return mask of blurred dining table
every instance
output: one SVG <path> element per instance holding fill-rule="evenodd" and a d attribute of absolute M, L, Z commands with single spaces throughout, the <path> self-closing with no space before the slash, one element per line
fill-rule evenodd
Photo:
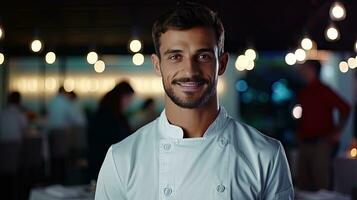
<path fill-rule="evenodd" d="M 29 200 L 94 200 L 94 191 L 93 186 L 87 185 L 64 186 L 62 185 L 51 185 L 51 186 L 35 188 L 31 190 L 29 198 Z"/>
<path fill-rule="evenodd" d="M 355 191 L 357 188 L 357 158 L 355 155 L 354 157 L 350 156 L 350 152 L 349 151 L 342 154 L 341 154 L 334 159 L 333 167 L 334 181 L 334 190 L 338 192 L 346 194 L 351 194 L 349 195 L 356 193 L 352 191 Z"/>

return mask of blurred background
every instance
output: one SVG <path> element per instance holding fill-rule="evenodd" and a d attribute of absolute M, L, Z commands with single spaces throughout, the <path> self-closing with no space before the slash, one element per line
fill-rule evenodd
<path fill-rule="evenodd" d="M 84 199 L 93 199 L 93 193 L 99 168 L 110 145 L 121 140 L 138 128 L 157 117 L 164 108 L 163 99 L 164 93 L 160 77 L 155 75 L 151 63 L 150 56 L 154 51 L 151 35 L 151 26 L 159 13 L 176 5 L 176 1 L 159 0 L 145 1 L 101 1 L 89 0 L 67 1 L 14 1 L 1 2 L 0 11 L 0 139 L 1 190 L 6 199 L 49 199 L 57 197 L 68 199 L 80 196 Z M 315 198 L 326 199 L 332 198 L 351 199 L 356 194 L 357 182 L 357 150 L 355 120 L 355 108 L 357 93 L 357 35 L 357 1 L 328 0 L 226 1 L 199 1 L 218 13 L 222 19 L 226 32 L 225 48 L 230 55 L 227 71 L 219 80 L 218 91 L 220 102 L 233 117 L 240 121 L 251 125 L 266 134 L 281 141 L 285 148 L 294 180 L 296 184 L 300 149 L 297 129 L 304 114 L 298 95 L 307 83 L 299 69 L 306 60 L 318 60 L 321 64 L 320 81 L 326 85 L 347 105 L 345 122 L 339 130 L 340 134 L 334 145 L 329 162 L 329 179 L 327 187 L 297 188 L 298 198 L 303 199 Z M 341 111 L 337 105 L 333 110 L 333 119 L 339 121 Z"/>

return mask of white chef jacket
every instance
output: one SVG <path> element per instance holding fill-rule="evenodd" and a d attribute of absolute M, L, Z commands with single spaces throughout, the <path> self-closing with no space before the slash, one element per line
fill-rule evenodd
<path fill-rule="evenodd" d="M 236 200 L 271 199 L 292 200 L 294 195 L 290 172 L 282 145 L 276 140 L 262 134 L 252 127 L 240 123 L 229 117 L 222 106 L 215 121 L 209 127 L 201 138 L 183 138 L 183 131 L 180 127 L 172 125 L 168 122 L 164 110 L 159 118 L 140 129 L 124 140 L 110 147 L 100 171 L 96 189 L 95 200 Z"/>

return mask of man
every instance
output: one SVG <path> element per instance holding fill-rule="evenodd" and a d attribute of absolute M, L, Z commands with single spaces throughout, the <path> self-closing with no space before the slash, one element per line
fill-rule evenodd
<path fill-rule="evenodd" d="M 217 84 L 218 76 L 223 74 L 227 66 L 228 54 L 224 52 L 224 30 L 221 22 L 217 15 L 207 8 L 194 3 L 184 3 L 164 14 L 155 22 L 152 33 L 157 53 L 151 56 L 155 71 L 161 77 L 165 91 L 165 109 L 159 118 L 140 129 L 120 143 L 114 145 L 109 149 L 99 175 L 96 193 L 96 200 L 140 200 L 177 199 L 181 200 L 216 199 L 230 199 L 234 200 L 253 199 L 293 199 L 293 189 L 289 170 L 284 152 L 280 143 L 260 133 L 256 130 L 246 125 L 238 123 L 228 116 L 223 107 L 219 107 L 217 92 Z"/>
<path fill-rule="evenodd" d="M 54 183 L 63 183 L 67 180 L 69 171 L 70 161 L 70 130 L 73 124 L 77 120 L 73 119 L 72 108 L 68 93 L 65 91 L 64 87 L 61 86 L 58 91 L 58 93 L 50 102 L 48 106 L 48 121 L 49 143 L 50 147 L 51 169 L 51 178 Z"/>
<path fill-rule="evenodd" d="M 2 193 L 4 199 L 15 199 L 19 198 L 19 193 L 18 189 L 20 185 L 21 152 L 23 145 L 23 140 L 27 130 L 28 126 L 28 121 L 25 113 L 23 108 L 21 104 L 21 94 L 16 91 L 9 93 L 8 98 L 7 105 L 0 113 L 0 178 L 4 184 L 0 184 L 1 189 L 2 187 L 3 195 Z"/>
<path fill-rule="evenodd" d="M 337 145 L 341 133 L 347 121 L 350 111 L 350 106 L 330 88 L 321 82 L 319 78 L 321 69 L 321 65 L 319 61 L 315 60 L 307 60 L 305 63 L 299 66 L 299 70 L 306 83 L 305 87 L 301 90 L 298 96 L 298 100 L 302 108 L 302 117 L 300 118 L 297 130 L 297 134 L 299 141 L 299 153 L 297 183 L 299 189 L 315 191 L 322 189 L 328 189 L 329 185 L 329 171 L 331 156 L 333 153 L 333 147 Z M 334 111 L 339 110 L 339 119 L 336 123 L 334 120 Z"/>

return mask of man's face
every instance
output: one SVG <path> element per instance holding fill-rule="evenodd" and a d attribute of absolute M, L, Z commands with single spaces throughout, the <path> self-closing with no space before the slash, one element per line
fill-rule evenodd
<path fill-rule="evenodd" d="M 219 58 L 218 53 L 218 49 L 214 32 L 212 29 L 201 27 L 197 27 L 187 30 L 182 30 L 170 29 L 161 35 L 160 40 L 160 59 L 155 55 L 152 56 L 152 60 L 155 67 L 156 73 L 162 77 L 163 85 L 167 96 L 177 105 L 184 108 L 196 108 L 203 105 L 212 97 L 216 95 L 216 88 L 218 76 L 224 73 L 228 57 L 228 55 L 224 54 Z"/>
<path fill-rule="evenodd" d="M 310 66 L 307 64 L 301 64 L 303 65 L 299 66 L 299 73 L 300 73 L 302 78 L 305 83 L 309 83 L 315 80 L 316 79 L 316 75 L 314 69 Z"/>

